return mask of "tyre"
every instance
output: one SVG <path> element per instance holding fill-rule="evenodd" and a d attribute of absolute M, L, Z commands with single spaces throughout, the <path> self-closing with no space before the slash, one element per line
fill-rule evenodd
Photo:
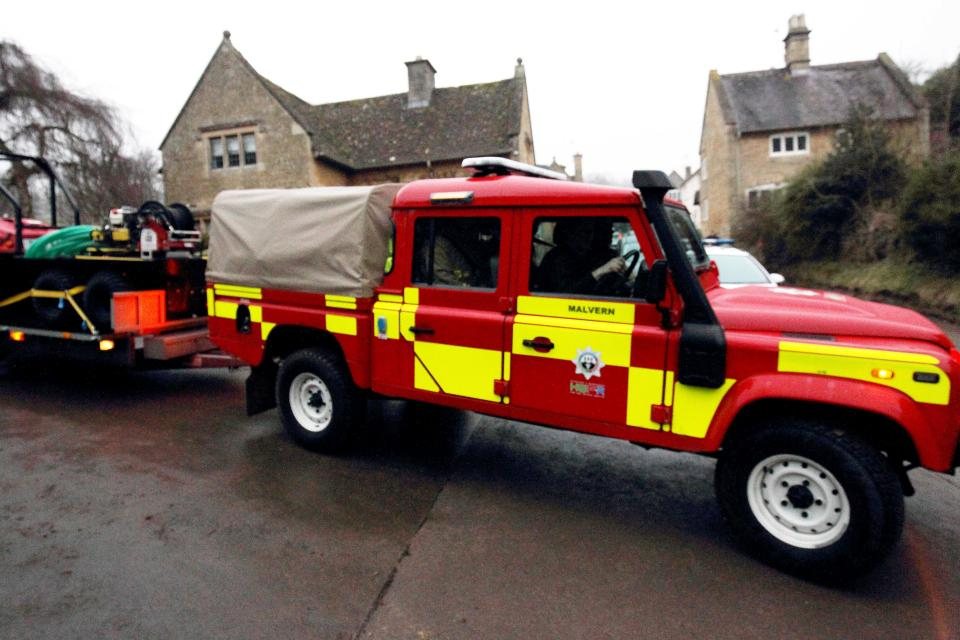
<path fill-rule="evenodd" d="M 329 452 L 340 451 L 351 441 L 361 413 L 360 399 L 347 370 L 338 357 L 323 349 L 305 349 L 295 352 L 281 361 L 277 377 L 276 390 L 277 405 L 280 409 L 284 427 L 293 440 L 308 449 Z"/>
<path fill-rule="evenodd" d="M 107 271 L 102 271 L 93 275 L 87 283 L 83 296 L 83 307 L 86 313 L 99 332 L 106 332 L 112 329 L 112 320 L 111 305 L 114 293 L 127 291 L 131 290 L 131 286 L 125 277 L 118 273 Z"/>
<path fill-rule="evenodd" d="M 167 206 L 167 208 L 170 213 L 174 229 L 181 230 L 194 230 L 196 226 L 194 216 L 188 207 L 181 203 L 174 203 Z"/>
<path fill-rule="evenodd" d="M 32 302 L 34 313 L 44 325 L 53 328 L 64 328 L 73 323 L 79 325 L 79 319 L 75 311 L 68 301 L 62 298 L 41 298 L 33 297 Z M 73 276 L 63 271 L 56 269 L 50 269 L 40 273 L 33 285 L 33 290 L 54 291 L 61 292 L 66 291 L 77 285 Z"/>
<path fill-rule="evenodd" d="M 901 536 L 904 519 L 903 493 L 898 477 L 886 458 L 875 448 L 856 435 L 812 420 L 783 420 L 736 439 L 725 447 L 716 467 L 715 488 L 723 516 L 746 548 L 764 562 L 794 575 L 825 583 L 843 583 L 870 570 L 886 556 Z"/>

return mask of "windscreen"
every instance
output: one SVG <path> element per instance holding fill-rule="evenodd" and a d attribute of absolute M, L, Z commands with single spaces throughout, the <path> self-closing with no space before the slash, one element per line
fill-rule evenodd
<path fill-rule="evenodd" d="M 664 208 L 668 220 L 679 237 L 682 248 L 695 271 L 709 268 L 710 258 L 705 251 L 700 236 L 689 215 L 684 209 L 665 203 Z"/>
<path fill-rule="evenodd" d="M 715 255 L 711 257 L 717 264 L 719 272 L 720 282 L 724 284 L 768 284 L 769 280 L 758 264 L 753 261 L 749 256 L 741 255 Z"/>

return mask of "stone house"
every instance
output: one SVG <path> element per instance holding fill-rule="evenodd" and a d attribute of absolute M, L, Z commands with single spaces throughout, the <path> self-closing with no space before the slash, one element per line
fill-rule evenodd
<path fill-rule="evenodd" d="M 854 109 L 863 105 L 888 126 L 895 144 L 910 161 L 920 161 L 929 154 L 929 112 L 924 100 L 905 75 L 884 52 L 873 60 L 810 66 L 809 34 L 803 14 L 791 17 L 785 43 L 785 68 L 722 75 L 710 71 L 700 145 L 701 225 L 704 234 L 729 235 L 733 216 L 786 184 L 799 170 L 831 153 L 836 137 Z"/>
<path fill-rule="evenodd" d="M 187 202 L 201 217 L 208 213 L 216 193 L 226 189 L 354 185 L 462 175 L 461 159 L 473 156 L 499 156 L 533 164 L 535 156 L 524 69 L 520 59 L 511 78 L 495 82 L 448 88 L 436 88 L 434 65 L 421 58 L 407 63 L 409 86 L 407 93 L 313 106 L 260 75 L 233 46 L 228 31 L 225 36 L 161 144 L 166 201 Z"/>

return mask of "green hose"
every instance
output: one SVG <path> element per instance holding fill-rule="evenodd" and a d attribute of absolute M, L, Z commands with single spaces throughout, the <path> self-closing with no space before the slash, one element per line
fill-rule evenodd
<path fill-rule="evenodd" d="M 90 233 L 99 227 L 88 225 L 81 225 L 63 228 L 49 233 L 35 240 L 24 253 L 24 258 L 49 259 L 65 257 L 71 257 L 83 254 L 87 248 L 94 245 Z"/>

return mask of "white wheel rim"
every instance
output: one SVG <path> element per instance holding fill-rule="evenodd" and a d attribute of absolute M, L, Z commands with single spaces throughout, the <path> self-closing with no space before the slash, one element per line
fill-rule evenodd
<path fill-rule="evenodd" d="M 289 403 L 293 414 L 300 426 L 310 432 L 320 432 L 327 428 L 333 419 L 333 404 L 331 394 L 326 384 L 316 374 L 306 372 L 297 375 L 293 380 L 289 388 Z"/>
<path fill-rule="evenodd" d="M 829 546 L 842 537 L 850 524 L 850 506 L 843 487 L 829 471 L 814 461 L 797 455 L 783 454 L 766 458 L 754 467 L 747 481 L 747 496 L 751 511 L 761 525 L 772 535 L 781 541 L 798 548 L 815 549 Z"/>

